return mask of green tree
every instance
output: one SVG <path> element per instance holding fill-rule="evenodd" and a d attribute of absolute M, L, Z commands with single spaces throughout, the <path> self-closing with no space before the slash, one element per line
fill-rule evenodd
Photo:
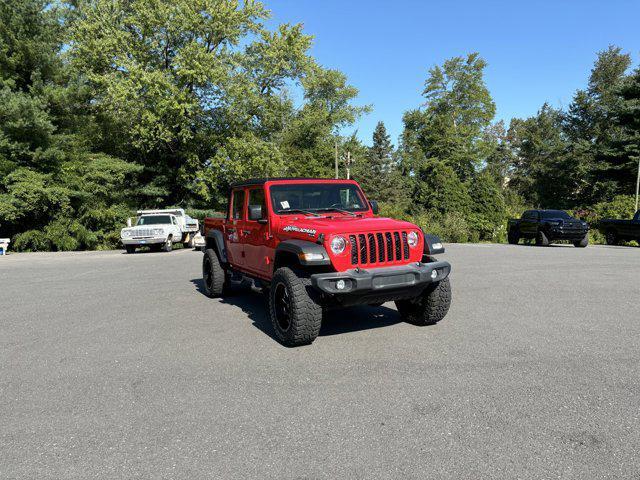
<path fill-rule="evenodd" d="M 625 73 L 631 63 L 631 55 L 623 53 L 619 47 L 610 46 L 607 50 L 599 52 L 595 63 L 590 75 L 587 88 L 577 91 L 565 117 L 563 128 L 569 142 L 567 155 L 573 160 L 573 169 L 567 173 L 574 178 L 574 191 L 571 203 L 575 205 L 593 203 L 608 198 L 620 191 L 620 176 L 618 172 L 621 160 L 616 146 L 622 134 L 622 128 L 616 120 L 617 114 L 621 107 L 620 89 L 625 78 Z"/>
<path fill-rule="evenodd" d="M 572 177 L 571 157 L 567 156 L 567 141 L 562 129 L 563 113 L 545 103 L 536 116 L 524 120 L 518 119 L 513 119 L 510 126 L 508 136 L 515 155 L 513 168 L 509 181 L 510 187 L 516 190 L 529 204 L 544 208 L 567 208 L 571 206 L 571 201 L 575 188 L 575 181 Z"/>
<path fill-rule="evenodd" d="M 361 159 L 354 162 L 353 175 L 360 183 L 365 191 L 371 196 L 381 202 L 406 204 L 406 189 L 402 184 L 400 173 L 394 148 L 384 124 L 381 120 L 376 126 L 372 136 L 372 145 Z"/>
<path fill-rule="evenodd" d="M 486 144 L 483 133 L 490 125 L 495 113 L 495 105 L 484 82 L 483 74 L 486 63 L 476 52 L 465 57 L 456 57 L 445 61 L 442 67 L 438 66 L 432 68 L 425 83 L 424 95 L 426 102 L 423 109 L 406 112 L 404 117 L 405 127 L 405 141 L 421 149 L 425 158 L 436 158 L 449 164 L 461 179 L 465 180 L 473 175 L 475 169 L 481 167 L 490 153 L 492 146 Z"/>

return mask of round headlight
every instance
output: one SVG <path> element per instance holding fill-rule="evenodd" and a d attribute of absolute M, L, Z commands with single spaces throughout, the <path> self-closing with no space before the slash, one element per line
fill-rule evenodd
<path fill-rule="evenodd" d="M 164 230 L 161 228 L 157 228 L 152 230 L 155 235 L 162 235 L 164 234 Z"/>
<path fill-rule="evenodd" d="M 131 236 L 131 231 L 126 230 L 122 230 L 121 233 L 122 238 L 129 237 Z"/>
<path fill-rule="evenodd" d="M 419 238 L 417 233 L 414 231 L 410 231 L 407 237 L 407 239 L 408 245 L 413 248 L 413 247 L 417 247 Z"/>
<path fill-rule="evenodd" d="M 346 246 L 346 241 L 343 237 L 339 236 L 337 236 L 332 239 L 330 244 L 331 250 L 334 254 L 339 254 L 343 252 L 345 250 Z"/>

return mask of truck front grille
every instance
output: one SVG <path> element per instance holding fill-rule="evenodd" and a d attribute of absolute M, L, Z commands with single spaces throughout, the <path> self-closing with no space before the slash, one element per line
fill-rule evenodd
<path fill-rule="evenodd" d="M 356 265 L 382 264 L 400 261 L 409 259 L 410 254 L 406 231 L 396 231 L 392 232 L 385 232 L 361 234 L 353 234 L 349 235 L 351 264 Z"/>
<path fill-rule="evenodd" d="M 153 230 L 151 229 L 137 229 L 133 231 L 132 236 L 137 238 L 142 237 L 150 237 L 154 236 Z"/>

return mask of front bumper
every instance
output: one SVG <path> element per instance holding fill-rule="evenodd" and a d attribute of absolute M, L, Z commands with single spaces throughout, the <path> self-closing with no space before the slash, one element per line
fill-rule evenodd
<path fill-rule="evenodd" d="M 362 269 L 353 269 L 342 272 L 319 273 L 311 275 L 310 279 L 313 287 L 320 292 L 344 303 L 354 304 L 414 297 L 418 295 L 430 284 L 441 281 L 449 275 L 451 268 L 450 264 L 444 260 L 426 263 L 419 262 L 401 266 Z M 344 288 L 338 287 L 344 282 Z"/>
<path fill-rule="evenodd" d="M 166 242 L 166 237 L 155 237 L 133 238 L 129 237 L 127 238 L 121 238 L 122 244 L 126 246 L 129 245 L 140 246 L 158 244 L 162 244 Z"/>
<path fill-rule="evenodd" d="M 550 240 L 575 240 L 573 241 L 581 240 L 588 233 L 589 229 L 585 228 L 580 229 L 576 228 L 557 227 L 553 227 L 549 229 L 550 236 Z"/>

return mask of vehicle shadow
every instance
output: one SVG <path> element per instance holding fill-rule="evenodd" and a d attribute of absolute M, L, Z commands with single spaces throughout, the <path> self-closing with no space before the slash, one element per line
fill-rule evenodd
<path fill-rule="evenodd" d="M 330 310 L 324 313 L 321 330 L 319 336 L 329 336 L 391 326 L 403 322 L 396 310 L 383 306 L 378 307 L 364 306 L 349 307 L 342 309 Z M 247 315 L 255 327 L 273 339 L 277 341 L 268 313 L 268 307 L 265 295 L 255 289 L 250 291 L 236 293 L 222 298 L 220 302 L 237 307 Z M 197 291 L 205 295 L 204 286 L 202 278 L 197 278 L 191 280 Z"/>

